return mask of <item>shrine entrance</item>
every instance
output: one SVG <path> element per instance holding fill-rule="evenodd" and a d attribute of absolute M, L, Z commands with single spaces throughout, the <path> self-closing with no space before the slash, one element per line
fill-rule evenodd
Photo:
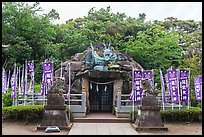
<path fill-rule="evenodd" d="M 109 78 L 91 78 L 89 82 L 89 94 L 90 108 L 90 112 L 112 112 L 113 102 L 113 81 Z"/>
<path fill-rule="evenodd" d="M 114 114 L 118 117 L 123 117 L 129 114 L 132 107 L 125 106 L 130 104 L 128 99 L 129 94 L 132 86 L 130 82 L 132 73 L 132 68 L 143 70 L 140 64 L 133 60 L 131 56 L 126 53 L 122 53 L 114 49 L 111 45 L 111 41 L 107 44 L 105 44 L 105 41 L 101 42 L 97 41 L 93 46 L 91 42 L 90 45 L 84 52 L 77 53 L 68 60 L 62 63 L 55 72 L 55 77 L 57 78 L 64 77 L 64 86 L 63 90 L 66 95 L 69 86 L 71 88 L 70 91 L 71 95 L 70 104 L 70 108 L 72 113 L 74 117 L 84 117 L 91 112 L 106 112 Z M 72 85 L 67 86 L 66 83 L 70 83 Z M 121 106 L 121 102 L 123 103 Z"/>

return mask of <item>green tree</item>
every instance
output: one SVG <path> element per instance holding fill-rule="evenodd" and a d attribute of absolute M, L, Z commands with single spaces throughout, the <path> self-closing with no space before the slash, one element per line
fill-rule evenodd
<path fill-rule="evenodd" d="M 52 41 L 55 40 L 55 28 L 53 24 L 52 25 L 51 20 L 59 18 L 59 17 L 58 13 L 54 10 L 53 10 L 47 14 L 41 15 L 36 14 L 42 10 L 38 2 L 35 3 L 31 6 L 24 2 L 3 2 L 2 9 L 2 44 L 6 44 L 10 45 L 9 48 L 8 52 L 4 53 L 8 56 L 8 61 L 7 63 L 8 69 L 13 69 L 13 65 L 15 62 L 21 65 L 26 62 L 24 61 L 27 60 L 33 60 L 35 61 L 35 65 L 37 65 L 41 66 L 41 62 L 45 60 L 47 52 L 47 47 L 48 49 L 51 43 L 52 45 Z M 36 81 L 41 80 L 40 75 L 36 75 Z M 40 72 L 41 71 L 42 69 L 38 71 Z M 18 56 L 21 55 L 21 57 Z"/>
<path fill-rule="evenodd" d="M 140 64 L 141 64 L 143 68 L 147 70 L 151 70 L 154 69 L 154 81 L 160 85 L 159 69 L 160 69 L 164 72 L 171 66 L 175 68 L 177 68 L 182 62 L 182 56 L 181 51 L 182 53 L 182 48 L 178 45 L 178 41 L 179 39 L 178 35 L 167 30 L 157 25 L 151 24 L 149 24 L 149 28 L 145 31 L 140 31 L 136 37 L 137 38 L 131 37 L 128 42 L 124 43 L 125 47 L 123 51 L 126 52 L 130 53 L 130 54 L 133 58 L 135 60 Z"/>
<path fill-rule="evenodd" d="M 202 22 L 198 21 L 190 20 L 180 20 L 176 18 L 172 17 L 167 17 L 164 22 L 160 21 L 154 21 L 154 23 L 167 29 L 178 34 L 179 36 L 179 46 L 182 47 L 183 51 L 182 50 L 183 59 L 182 63 L 177 67 L 180 68 L 190 68 L 190 93 L 191 94 L 190 98 L 193 106 L 196 106 L 198 102 L 196 102 L 195 98 L 194 81 L 193 82 L 194 78 L 195 77 L 202 74 Z"/>
<path fill-rule="evenodd" d="M 145 69 L 160 69 L 164 70 L 169 68 L 171 66 L 178 67 L 182 61 L 182 56 L 181 51 L 182 53 L 182 48 L 178 45 L 178 41 L 179 37 L 175 34 L 169 31 L 163 29 L 163 28 L 156 25 L 152 25 L 145 31 L 141 31 L 139 32 L 137 38 L 131 37 L 128 42 L 124 43 L 126 48 L 123 50 L 129 52 L 137 62 L 141 64 Z"/>

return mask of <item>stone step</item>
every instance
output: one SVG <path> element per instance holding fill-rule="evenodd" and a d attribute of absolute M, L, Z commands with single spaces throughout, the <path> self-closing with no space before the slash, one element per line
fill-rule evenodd
<path fill-rule="evenodd" d="M 129 118 L 119 118 L 114 115 L 110 113 L 91 113 L 87 115 L 85 116 L 87 117 L 76 117 L 74 118 L 74 122 L 81 123 L 129 123 Z"/>
<path fill-rule="evenodd" d="M 94 119 L 88 118 L 74 118 L 74 122 L 77 123 L 129 123 L 129 119 L 127 118 L 108 118 L 106 119 L 102 118 L 104 119 L 100 118 L 92 118 Z"/>

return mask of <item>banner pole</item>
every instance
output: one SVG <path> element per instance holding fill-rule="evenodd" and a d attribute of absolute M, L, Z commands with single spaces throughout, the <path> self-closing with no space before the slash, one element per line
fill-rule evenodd
<path fill-rule="evenodd" d="M 27 106 L 27 93 L 28 93 L 27 90 L 28 90 L 27 85 L 27 61 L 26 59 L 25 70 L 25 91 L 26 101 L 25 99 L 26 102 L 25 102 Z"/>
<path fill-rule="evenodd" d="M 163 85 L 165 96 L 162 92 L 163 100 L 164 98 L 163 103 L 163 110 L 165 110 L 165 106 L 166 98 L 166 91 L 164 85 L 165 87 L 164 82 L 165 81 L 163 81 Z M 163 72 L 162 74 L 162 80 L 165 80 L 163 78 Z"/>
<path fill-rule="evenodd" d="M 16 92 L 15 90 L 14 102 L 15 100 L 14 104 L 16 107 L 17 103 L 18 90 L 17 85 L 18 87 L 18 67 L 16 67 L 16 62 L 15 65 L 16 70 L 15 73 L 16 71 L 15 76 L 15 83 L 16 83 L 15 88 Z"/>
<path fill-rule="evenodd" d="M 24 105 L 24 63 L 22 66 L 22 70 L 21 83 L 21 90 L 23 97 L 23 101 L 22 105 Z"/>
<path fill-rule="evenodd" d="M 152 87 L 154 88 L 155 87 L 156 89 L 154 82 L 154 69 L 150 70 L 152 71 Z"/>
<path fill-rule="evenodd" d="M 54 63 L 52 59 L 51 63 L 52 61 L 52 73 L 51 80 L 51 84 L 50 89 L 53 85 L 53 81 L 54 71 L 53 73 L 54 67 Z"/>
<path fill-rule="evenodd" d="M 33 90 L 32 95 L 32 102 L 33 100 L 32 104 L 34 105 L 34 97 L 35 93 L 34 86 L 34 60 L 32 61 L 33 65 L 33 86 L 32 84 L 33 88 L 34 89 L 30 88 Z"/>
<path fill-rule="evenodd" d="M 21 87 L 21 81 L 20 76 L 21 78 L 20 73 L 20 69 L 21 67 L 19 65 L 19 77 L 18 81 L 19 83 L 18 90 L 18 94 L 17 99 L 19 99 L 19 93 L 21 95 L 22 92 Z M 17 101 L 17 105 L 19 105 L 19 101 Z"/>
<path fill-rule="evenodd" d="M 177 73 L 177 84 L 178 92 L 178 96 L 179 100 L 178 98 L 179 102 L 179 109 L 180 111 L 181 100 L 180 99 L 181 97 L 180 92 L 179 79 L 179 69 L 176 69 Z"/>
<path fill-rule="evenodd" d="M 201 98 L 202 96 L 202 87 L 201 88 Z M 202 98 L 201 100 L 201 109 L 202 107 Z M 202 86 L 202 84 L 200 85 Z"/>
<path fill-rule="evenodd" d="M 172 110 L 174 110 L 174 104 L 172 102 Z"/>
<path fill-rule="evenodd" d="M 9 86 L 10 82 L 9 84 L 10 80 L 10 69 L 8 72 L 7 83 L 6 93 L 7 91 L 8 93 Z"/>
<path fill-rule="evenodd" d="M 69 100 L 69 121 L 71 119 L 70 116 L 71 107 L 70 109 L 70 103 L 71 89 L 71 63 L 69 63 L 69 90 L 68 88 L 69 92 L 68 94 Z"/>
<path fill-rule="evenodd" d="M 43 101 L 43 106 L 45 106 L 46 102 L 46 97 L 45 97 L 47 93 L 47 84 L 45 79 L 45 75 L 44 77 L 44 81 L 45 81 L 43 84 L 44 88 Z M 43 71 L 43 73 L 44 73 L 44 72 Z"/>
<path fill-rule="evenodd" d="M 17 78 L 16 80 L 17 75 L 16 75 L 18 71 L 17 72 L 17 67 L 15 67 L 15 81 L 14 79 L 15 84 L 15 88 L 13 89 L 15 89 L 14 96 L 14 107 L 16 105 L 16 101 L 17 91 L 17 81 L 16 83 Z"/>
<path fill-rule="evenodd" d="M 23 96 L 24 94 L 24 107 L 25 105 L 26 96 L 25 98 L 26 95 L 26 88 L 25 84 L 26 72 L 25 74 L 26 68 L 26 63 L 23 71 L 24 71 L 23 86 L 24 90 Z"/>
<path fill-rule="evenodd" d="M 165 91 L 163 87 L 164 87 L 163 82 L 163 75 L 161 69 L 159 69 L 160 71 L 160 77 L 161 83 L 162 97 L 162 102 L 163 100 L 162 106 L 162 110 L 164 110 L 164 93 Z"/>
<path fill-rule="evenodd" d="M 42 90 L 43 93 L 43 106 L 45 106 L 45 94 L 46 94 L 46 80 L 45 81 L 44 66 L 43 65 L 45 63 L 45 61 L 42 63 L 42 66 L 43 66 L 43 78 L 42 78 L 42 83 L 43 84 L 42 87 L 45 87 L 41 89 L 44 89 Z M 45 90 L 43 91 L 43 90 Z M 43 80 L 44 80 L 44 81 Z"/>
<path fill-rule="evenodd" d="M 46 89 L 44 85 L 44 89 L 43 100 L 43 106 L 45 106 L 45 91 L 46 93 L 45 89 Z"/>
<path fill-rule="evenodd" d="M 42 86 L 44 87 L 43 91 L 44 89 L 43 93 L 44 91 L 43 96 L 43 106 L 45 106 L 45 96 L 46 92 L 45 81 L 44 83 L 42 82 L 43 85 Z M 44 73 L 43 76 L 44 78 Z"/>
<path fill-rule="evenodd" d="M 134 76 L 133 78 L 134 74 L 134 68 L 132 66 L 132 86 L 133 94 L 132 107 L 132 122 L 134 122 L 134 102 L 136 97 L 135 94 L 134 87 L 134 83 L 133 85 L 134 79 L 133 80 Z"/>
<path fill-rule="evenodd" d="M 188 91 L 189 89 L 188 98 L 188 110 L 190 106 L 190 68 L 188 68 L 189 70 L 189 86 Z"/>
<path fill-rule="evenodd" d="M 164 111 L 164 93 L 163 92 L 164 92 L 166 91 L 163 91 L 163 87 L 165 85 L 163 85 L 161 80 L 161 87 L 162 85 L 161 89 L 162 87 L 162 102 L 163 100 L 162 107 Z M 161 78 L 163 80 L 162 78 L 164 77 L 162 77 Z M 163 73 L 162 75 L 162 76 L 163 76 Z M 161 73 L 161 70 L 160 71 Z M 160 75 L 160 76 L 161 76 L 161 75 Z"/>
<path fill-rule="evenodd" d="M 132 120 L 134 123 L 134 105 L 135 95 L 134 93 L 132 104 Z M 134 92 L 134 91 L 133 90 L 133 92 Z"/>
<path fill-rule="evenodd" d="M 172 93 L 171 87 L 172 89 L 172 84 L 170 82 L 169 86 L 170 92 L 169 90 L 170 94 L 172 107 L 172 111 L 174 108 L 174 103 L 172 102 L 173 98 Z M 169 78 L 169 71 L 167 71 L 167 75 Z M 172 66 L 171 65 L 170 70 L 172 70 Z M 168 77 L 168 81 L 169 83 L 169 79 Z M 168 70 L 169 70 L 169 69 L 168 68 Z"/>
<path fill-rule="evenodd" d="M 61 61 L 61 66 L 60 77 L 62 80 L 62 63 Z"/>

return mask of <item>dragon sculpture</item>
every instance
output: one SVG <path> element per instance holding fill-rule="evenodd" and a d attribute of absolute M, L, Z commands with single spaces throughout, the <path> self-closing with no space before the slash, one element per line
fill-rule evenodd
<path fill-rule="evenodd" d="M 103 53 L 101 57 L 94 49 L 92 45 L 92 43 L 88 51 L 87 52 L 85 60 L 82 62 L 85 64 L 87 64 L 93 67 L 93 69 L 98 70 L 108 70 L 108 66 L 107 65 L 112 61 L 117 61 L 118 59 L 117 55 L 114 52 L 113 54 L 113 49 L 109 46 L 111 45 L 109 42 L 109 45 L 105 45 L 103 42 Z"/>

